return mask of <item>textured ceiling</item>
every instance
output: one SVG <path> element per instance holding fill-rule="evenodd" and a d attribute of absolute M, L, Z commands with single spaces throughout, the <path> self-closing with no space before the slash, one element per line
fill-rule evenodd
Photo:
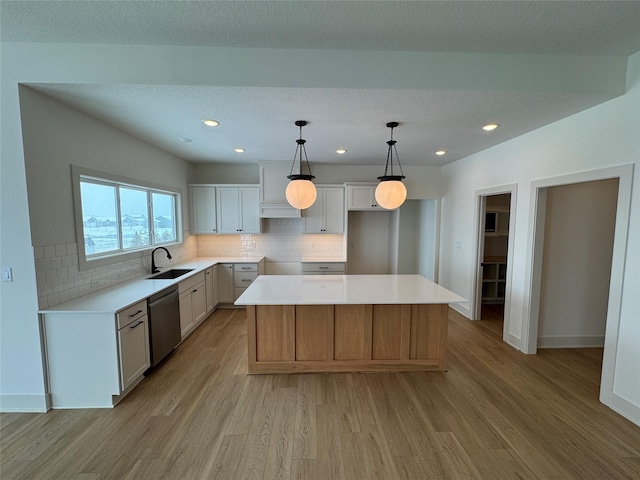
<path fill-rule="evenodd" d="M 640 3 L 636 1 L 383 1 L 63 1 L 4 1 L 0 2 L 2 18 L 1 41 L 38 42 L 191 45 L 238 47 L 415 51 L 595 55 L 629 55 L 639 49 Z"/>
<path fill-rule="evenodd" d="M 456 1 L 435 2 L 427 1 L 218 1 L 200 2 L 178 1 L 44 1 L 1 1 L 0 6 L 0 40 L 6 42 L 135 44 L 326 50 L 329 59 L 337 51 L 441 52 L 501 55 L 522 62 L 522 54 L 531 55 L 531 63 L 549 59 L 530 81 L 514 73 L 500 77 L 495 88 L 487 88 L 487 79 L 473 71 L 473 60 L 457 73 L 445 72 L 437 83 L 415 79 L 416 88 L 406 86 L 413 81 L 405 71 L 398 73 L 403 89 L 369 85 L 369 80 L 354 73 L 347 81 L 353 88 L 316 84 L 311 88 L 292 88 L 290 84 L 198 86 L 198 78 L 190 78 L 190 85 L 39 84 L 30 86 L 181 157 L 198 162 L 250 162 L 292 158 L 298 132 L 292 121 L 303 118 L 311 123 L 304 130 L 310 160 L 326 163 L 377 164 L 384 158 L 388 136 L 387 121 L 402 122 L 395 135 L 403 165 L 442 164 L 459 159 L 605 101 L 623 92 L 588 85 L 589 78 L 572 78 L 571 85 L 560 84 L 564 74 L 553 76 L 553 59 L 560 55 L 623 57 L 640 50 L 640 2 Z M 497 121 L 502 127 L 489 136 L 478 128 L 489 121 Z M 209 116 L 223 122 L 213 131 L 200 122 Z M 231 150 L 239 145 L 248 150 L 240 157 Z M 439 158 L 432 153 L 442 147 L 450 153 Z M 346 147 L 348 154 L 338 158 L 335 148 Z M 513 72 L 526 72 L 522 64 L 513 63 Z M 192 143 L 179 143 L 178 137 L 189 137 Z M 614 76 L 624 75 L 624 71 L 610 72 Z"/>

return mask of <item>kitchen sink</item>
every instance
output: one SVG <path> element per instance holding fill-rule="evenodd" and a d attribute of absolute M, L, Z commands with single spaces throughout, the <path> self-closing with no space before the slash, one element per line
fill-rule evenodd
<path fill-rule="evenodd" d="M 151 280 L 160 279 L 174 279 L 193 271 L 193 269 L 173 269 L 165 271 L 146 278 Z"/>

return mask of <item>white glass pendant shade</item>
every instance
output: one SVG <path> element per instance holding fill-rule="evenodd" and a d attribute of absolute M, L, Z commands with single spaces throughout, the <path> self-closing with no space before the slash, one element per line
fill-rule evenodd
<path fill-rule="evenodd" d="M 399 180 L 388 180 L 384 181 L 381 181 L 376 188 L 375 193 L 376 203 L 383 208 L 388 209 L 395 209 L 401 206 L 405 201 L 407 194 L 406 186 Z"/>
<path fill-rule="evenodd" d="M 315 185 L 310 180 L 300 179 L 294 179 L 289 182 L 285 192 L 286 198 L 289 204 L 295 208 L 300 209 L 307 209 L 315 202 L 317 195 L 317 191 Z"/>

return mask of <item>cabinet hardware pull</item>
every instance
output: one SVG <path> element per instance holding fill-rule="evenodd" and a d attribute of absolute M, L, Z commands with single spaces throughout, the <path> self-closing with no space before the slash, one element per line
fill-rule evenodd
<path fill-rule="evenodd" d="M 247 279 L 243 279 L 240 281 L 245 282 L 250 282 L 253 280 Z"/>
<path fill-rule="evenodd" d="M 130 329 L 134 329 L 138 327 L 140 325 L 144 323 L 141 319 L 139 322 L 134 325 L 130 326 Z"/>
<path fill-rule="evenodd" d="M 249 270 L 252 268 L 250 267 L 241 267 L 242 270 Z"/>
<path fill-rule="evenodd" d="M 195 289 L 191 292 L 194 293 L 195 293 L 199 290 L 197 289 Z"/>
<path fill-rule="evenodd" d="M 317 268 L 322 269 L 329 269 L 329 267 L 325 266 L 320 266 Z"/>
<path fill-rule="evenodd" d="M 130 318 L 134 317 L 139 314 L 142 313 L 143 310 L 139 310 L 134 313 L 130 314 L 129 317 Z"/>

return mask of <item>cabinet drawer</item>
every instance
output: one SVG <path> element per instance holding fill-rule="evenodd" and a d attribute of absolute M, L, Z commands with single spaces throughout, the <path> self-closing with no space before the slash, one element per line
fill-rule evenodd
<path fill-rule="evenodd" d="M 179 294 L 189 290 L 193 289 L 196 285 L 205 280 L 205 276 L 204 271 L 202 271 L 184 280 L 179 283 Z"/>
<path fill-rule="evenodd" d="M 146 300 L 140 302 L 117 313 L 117 328 L 120 329 L 126 326 L 132 322 L 147 314 L 147 305 Z"/>
<path fill-rule="evenodd" d="M 242 264 L 234 264 L 234 268 L 235 272 L 257 272 L 258 270 L 258 265 L 254 263 L 248 264 L 240 263 Z"/>
<path fill-rule="evenodd" d="M 345 264 L 340 262 L 321 262 L 319 263 L 303 263 L 302 268 L 303 273 L 325 273 L 329 272 L 337 274 L 343 274 L 345 271 Z"/>
<path fill-rule="evenodd" d="M 242 272 L 236 271 L 234 275 L 235 287 L 242 287 L 246 288 L 258 277 L 257 272 Z"/>

